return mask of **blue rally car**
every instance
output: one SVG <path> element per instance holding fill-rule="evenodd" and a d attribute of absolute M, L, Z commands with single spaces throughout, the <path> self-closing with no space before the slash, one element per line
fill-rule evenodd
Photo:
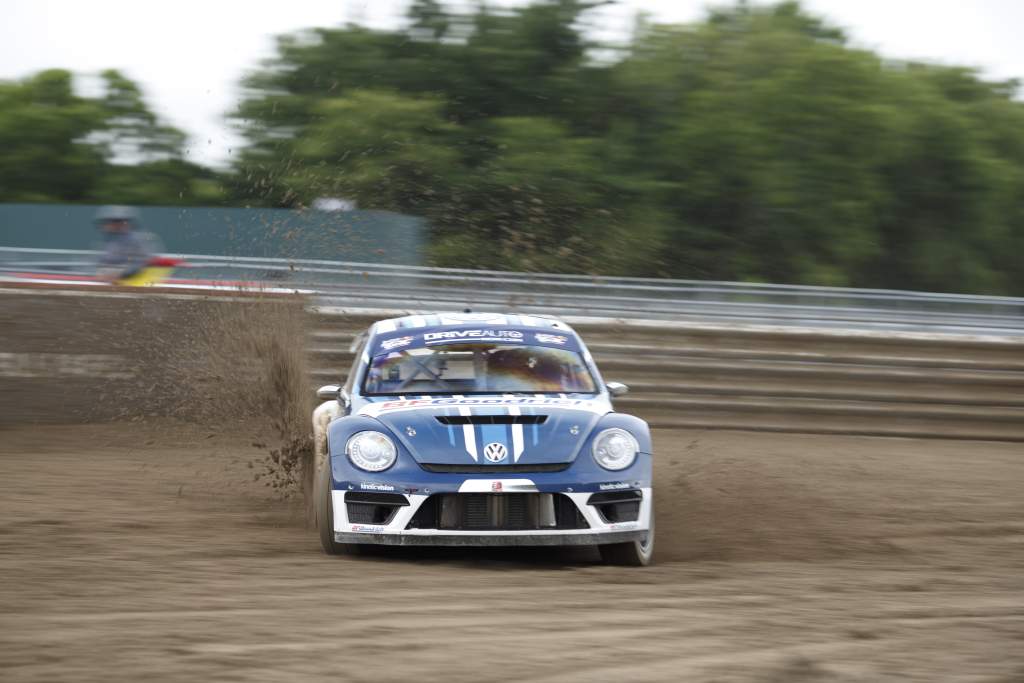
<path fill-rule="evenodd" d="M 317 514 L 322 546 L 328 554 L 356 553 L 368 545 L 550 546 L 597 545 L 605 562 L 638 566 L 650 563 L 654 538 L 652 499 L 652 446 L 648 425 L 637 417 L 615 412 L 610 398 L 626 392 L 624 384 L 605 383 L 584 343 L 570 327 L 556 319 L 526 315 L 435 314 L 378 321 L 352 345 L 357 357 L 345 386 L 328 385 L 317 391 L 324 402 L 313 415 L 320 463 L 317 479 Z"/>

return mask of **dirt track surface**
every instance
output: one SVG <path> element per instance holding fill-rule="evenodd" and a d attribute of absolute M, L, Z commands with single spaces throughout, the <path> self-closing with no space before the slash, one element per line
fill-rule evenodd
<path fill-rule="evenodd" d="M 96 680 L 500 680 L 875 681 L 907 678 L 924 681 L 1024 681 L 1024 449 L 1020 445 L 688 431 L 657 432 L 658 565 L 640 570 L 602 567 L 591 552 L 397 551 L 370 558 L 344 559 L 322 556 L 314 533 L 303 528 L 298 505 L 281 502 L 253 479 L 249 464 L 263 456 L 248 438 L 177 431 L 169 425 L 96 425 L 0 430 L 0 679 L 7 681 Z"/>

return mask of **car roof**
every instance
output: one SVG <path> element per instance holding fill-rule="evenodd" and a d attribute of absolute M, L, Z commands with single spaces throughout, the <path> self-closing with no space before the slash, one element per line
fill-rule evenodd
<path fill-rule="evenodd" d="M 575 334 L 569 325 L 553 316 L 524 314 L 500 313 L 429 313 L 431 314 L 410 315 L 377 321 L 370 329 L 371 335 L 384 334 L 404 329 L 460 327 L 529 327 L 558 330 L 567 333 Z"/>

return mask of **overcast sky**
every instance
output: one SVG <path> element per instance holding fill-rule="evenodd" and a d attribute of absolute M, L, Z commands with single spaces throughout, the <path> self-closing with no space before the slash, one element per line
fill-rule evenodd
<path fill-rule="evenodd" d="M 85 74 L 116 67 L 141 84 L 151 104 L 166 120 L 190 133 L 189 157 L 201 163 L 224 164 L 239 141 L 223 120 L 238 100 L 237 84 L 242 75 L 273 53 L 273 36 L 299 29 L 354 21 L 385 29 L 399 24 L 409 0 L 176 0 L 172 2 L 148 2 L 141 0 L 5 0 L 0 5 L 0 79 L 20 78 L 45 68 L 59 67 Z M 875 49 L 887 56 L 980 67 L 988 77 L 1000 79 L 1024 77 L 1024 0 L 803 0 L 804 7 L 846 29 L 857 45 Z M 602 9 L 594 18 L 603 35 L 626 34 L 638 9 L 648 12 L 661 22 L 690 22 L 702 17 L 708 0 L 619 0 L 617 5 Z M 492 4 L 515 5 L 526 1 L 505 0 Z"/>

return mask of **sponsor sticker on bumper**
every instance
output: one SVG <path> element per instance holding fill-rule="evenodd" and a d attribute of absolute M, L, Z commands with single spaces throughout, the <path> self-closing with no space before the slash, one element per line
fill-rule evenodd
<path fill-rule="evenodd" d="M 396 488 L 392 485 L 374 482 L 361 482 L 358 487 L 362 490 L 388 492 L 394 492 Z"/>

